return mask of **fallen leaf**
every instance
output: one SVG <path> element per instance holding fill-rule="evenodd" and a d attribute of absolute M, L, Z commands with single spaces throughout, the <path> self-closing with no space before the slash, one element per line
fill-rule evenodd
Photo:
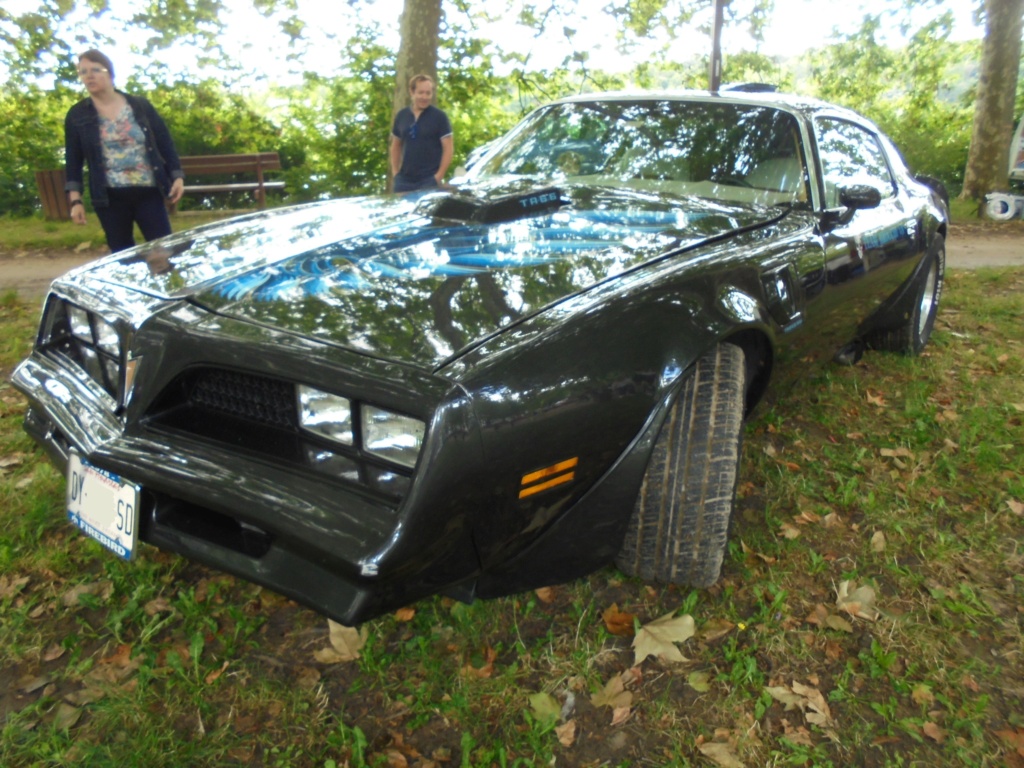
<path fill-rule="evenodd" d="M 149 616 L 153 616 L 165 612 L 173 612 L 173 608 L 169 601 L 166 597 L 160 596 L 146 603 L 144 607 L 145 613 Z"/>
<path fill-rule="evenodd" d="M 805 717 L 808 722 L 817 725 L 824 726 L 831 723 L 831 713 L 822 693 L 816 688 L 793 681 L 792 690 L 806 699 L 806 708 L 812 710 L 808 713 L 805 709 Z"/>
<path fill-rule="evenodd" d="M 472 660 L 466 663 L 461 670 L 464 675 L 481 679 L 488 679 L 493 675 L 494 663 L 498 654 L 493 648 L 488 647 L 484 650 L 482 659 L 483 663 L 479 666 L 475 665 Z"/>
<path fill-rule="evenodd" d="M 784 686 L 770 686 L 765 689 L 771 697 L 783 704 L 785 711 L 797 709 L 802 711 L 805 699 L 806 698 L 793 692 L 791 688 Z"/>
<path fill-rule="evenodd" d="M 749 557 L 757 558 L 769 564 L 773 564 L 776 562 L 776 558 L 762 554 L 753 550 L 741 540 L 740 542 L 742 551 Z"/>
<path fill-rule="evenodd" d="M 529 701 L 530 707 L 534 714 L 535 718 L 539 721 L 547 723 L 557 721 L 560 716 L 561 707 L 555 698 L 549 694 L 542 692 L 529 695 Z"/>
<path fill-rule="evenodd" d="M 792 540 L 801 536 L 801 531 L 793 525 L 787 522 L 782 522 L 780 525 L 780 530 L 781 534 L 784 538 Z"/>
<path fill-rule="evenodd" d="M 826 528 L 840 527 L 842 524 L 842 518 L 836 513 L 829 513 L 822 519 Z"/>
<path fill-rule="evenodd" d="M 321 678 L 321 674 L 315 667 L 309 666 L 302 666 L 298 669 L 297 682 L 299 687 L 305 690 L 312 690 L 319 682 Z"/>
<path fill-rule="evenodd" d="M 810 733 L 805 727 L 800 725 L 794 726 L 784 717 L 781 721 L 787 741 L 808 747 L 814 746 Z"/>
<path fill-rule="evenodd" d="M 805 622 L 820 626 L 824 626 L 829 616 L 829 610 L 822 604 L 817 604 L 812 610 L 805 620 Z"/>
<path fill-rule="evenodd" d="M 613 709 L 611 725 L 612 727 L 621 725 L 629 719 L 631 712 L 631 707 L 627 706 L 622 707 L 617 707 Z"/>
<path fill-rule="evenodd" d="M 82 712 L 80 708 L 61 702 L 56 709 L 54 719 L 54 724 L 58 729 L 67 730 L 71 728 L 77 723 L 81 716 Z"/>
<path fill-rule="evenodd" d="M 924 684 L 918 684 L 913 690 L 911 696 L 914 702 L 920 705 L 929 705 L 933 703 L 935 698 L 929 686 Z"/>
<path fill-rule="evenodd" d="M 412 621 L 417 613 L 413 607 L 404 607 L 397 610 L 394 615 L 396 620 L 403 623 Z"/>
<path fill-rule="evenodd" d="M 993 732 L 998 736 L 1017 752 L 1019 756 L 1024 757 L 1024 728 L 1018 728 L 1015 730 L 1006 729 Z"/>
<path fill-rule="evenodd" d="M 6 456 L 0 457 L 0 470 L 6 469 L 19 466 L 24 462 L 24 453 L 15 453 Z"/>
<path fill-rule="evenodd" d="M 360 657 L 359 652 L 368 638 L 368 631 L 365 626 L 360 629 L 345 626 L 328 618 L 330 647 L 324 648 L 314 651 L 314 658 L 318 661 L 325 664 L 331 664 L 354 661 Z"/>
<path fill-rule="evenodd" d="M 696 672 L 696 671 L 689 674 L 687 681 L 691 688 L 692 688 L 699 693 L 704 693 L 710 691 L 710 675 L 705 672 Z"/>
<path fill-rule="evenodd" d="M 602 690 L 591 697 L 591 700 L 594 706 L 606 706 L 611 708 L 628 707 L 632 704 L 633 694 L 626 690 L 626 686 L 625 681 L 622 675 L 617 675 L 607 682 Z"/>
<path fill-rule="evenodd" d="M 683 642 L 694 636 L 695 628 L 693 617 L 686 615 L 675 617 L 672 612 L 641 627 L 631 644 L 635 651 L 635 666 L 650 656 L 672 663 L 678 663 L 688 661 L 674 644 Z"/>
<path fill-rule="evenodd" d="M 838 586 L 836 604 L 840 609 L 853 616 L 874 622 L 880 615 L 875 606 L 875 594 L 873 589 L 867 585 L 854 588 L 854 583 L 850 581 L 843 581 Z"/>
<path fill-rule="evenodd" d="M 80 606 L 80 597 L 88 595 L 97 597 L 104 601 L 110 598 L 113 592 L 113 584 L 109 581 L 99 581 L 86 584 L 80 584 L 67 591 L 61 598 L 63 605 L 70 608 L 75 608 Z"/>
<path fill-rule="evenodd" d="M 102 699 L 107 695 L 107 691 L 99 687 L 91 686 L 88 685 L 78 690 L 70 693 L 64 696 L 64 700 L 68 703 L 74 706 L 84 706 L 95 702 Z"/>
<path fill-rule="evenodd" d="M 831 614 L 825 618 L 825 624 L 828 628 L 849 633 L 852 633 L 854 630 L 853 626 L 848 621 L 837 615 Z"/>
<path fill-rule="evenodd" d="M 204 679 L 205 684 L 209 685 L 218 679 L 229 666 L 229 661 L 225 660 L 220 668 L 209 673 Z"/>
<path fill-rule="evenodd" d="M 744 768 L 744 764 L 739 758 L 733 746 L 727 743 L 717 742 L 709 742 L 698 745 L 698 748 L 703 755 L 722 768 Z"/>
<path fill-rule="evenodd" d="M 21 591 L 29 582 L 29 577 L 9 577 L 4 575 L 0 577 L 0 599 L 11 597 Z"/>
<path fill-rule="evenodd" d="M 575 742 L 577 728 L 575 720 L 571 720 L 555 728 L 555 733 L 560 744 L 564 747 L 571 747 Z"/>
<path fill-rule="evenodd" d="M 731 633 L 735 628 L 735 624 L 727 620 L 718 618 L 709 620 L 700 628 L 699 635 L 705 642 L 712 642 Z"/>
<path fill-rule="evenodd" d="M 635 614 L 620 611 L 617 604 L 613 604 L 602 612 L 602 618 L 606 628 L 612 635 L 631 637 L 635 634 Z"/>
<path fill-rule="evenodd" d="M 873 552 L 880 553 L 884 552 L 886 548 L 886 537 L 882 531 L 877 531 L 872 535 L 870 544 Z"/>
<path fill-rule="evenodd" d="M 922 731 L 927 737 L 940 744 L 945 741 L 946 735 L 944 730 L 934 722 L 928 721 L 922 727 Z"/>
<path fill-rule="evenodd" d="M 542 603 L 549 604 L 555 600 L 555 588 L 548 586 L 546 587 L 542 587 L 534 590 L 534 592 L 537 597 Z"/>
<path fill-rule="evenodd" d="M 19 679 L 16 684 L 17 688 L 26 693 L 32 693 L 46 686 L 50 682 L 50 678 L 46 675 L 38 676 L 26 675 Z"/>
<path fill-rule="evenodd" d="M 1008 507 L 1013 514 L 1019 517 L 1024 515 L 1024 503 L 1018 501 L 1014 499 L 1007 500 Z"/>

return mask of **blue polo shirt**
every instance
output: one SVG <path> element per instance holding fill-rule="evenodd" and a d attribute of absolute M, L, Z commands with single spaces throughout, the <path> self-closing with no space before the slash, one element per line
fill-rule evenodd
<path fill-rule="evenodd" d="M 403 155 L 399 175 L 409 182 L 415 183 L 434 176 L 440 167 L 442 155 L 441 138 L 452 135 L 453 131 L 447 115 L 437 107 L 429 105 L 416 120 L 410 107 L 404 108 L 396 115 L 391 133 L 403 142 Z"/>

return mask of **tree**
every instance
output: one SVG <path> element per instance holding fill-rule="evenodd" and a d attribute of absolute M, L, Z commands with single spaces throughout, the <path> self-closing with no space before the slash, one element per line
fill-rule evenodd
<path fill-rule="evenodd" d="M 953 29 L 953 16 L 947 12 L 933 18 L 915 31 L 912 19 L 890 10 L 884 14 L 865 16 L 859 29 L 845 35 L 845 39 L 808 55 L 813 81 L 813 93 L 824 100 L 844 105 L 872 119 L 893 139 L 915 171 L 941 178 L 946 184 L 958 188 L 961 183 L 970 131 L 971 109 L 956 93 L 954 87 L 963 76 L 963 68 L 977 57 L 977 43 L 953 43 L 949 39 Z M 894 25 L 899 25 L 909 37 L 908 43 L 900 49 L 879 42 Z"/>
<path fill-rule="evenodd" d="M 409 104 L 408 83 L 410 78 L 418 74 L 424 74 L 431 77 L 436 83 L 438 54 L 442 17 L 441 0 L 405 0 L 404 7 L 400 20 L 400 46 L 396 60 L 396 82 L 394 96 L 394 114 Z"/>
<path fill-rule="evenodd" d="M 989 192 L 1006 190 L 1008 186 L 1009 151 L 1013 133 L 1013 116 L 1021 56 L 1022 25 L 1024 18 L 1024 0 L 985 0 L 986 27 L 979 80 L 976 97 L 973 129 L 961 198 L 980 202 Z M 979 206 L 979 212 L 984 211 L 984 206 Z"/>
<path fill-rule="evenodd" d="M 405 0 L 400 22 L 400 46 L 396 60 L 396 79 L 393 102 L 392 118 L 409 103 L 408 83 L 413 76 L 424 73 L 437 83 L 437 65 L 441 23 L 442 19 L 441 0 Z M 391 189 L 392 175 L 389 163 L 388 170 L 388 188 Z"/>

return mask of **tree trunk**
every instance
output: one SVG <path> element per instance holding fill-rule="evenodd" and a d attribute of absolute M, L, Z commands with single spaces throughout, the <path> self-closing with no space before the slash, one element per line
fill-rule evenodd
<path fill-rule="evenodd" d="M 401 109 L 409 105 L 408 82 L 414 76 L 420 74 L 429 75 L 437 84 L 437 61 L 442 13 L 441 6 L 442 0 L 404 0 L 404 9 L 400 19 L 400 46 L 396 62 L 396 81 L 393 102 L 392 120 Z M 390 191 L 393 180 L 389 163 L 387 186 Z"/>
<path fill-rule="evenodd" d="M 986 193 L 1008 190 L 1009 153 L 1013 134 L 1013 112 L 1021 53 L 1022 23 L 1024 16 L 1024 0 L 985 0 L 986 26 L 980 76 L 976 96 L 973 129 L 961 198 L 982 202 Z M 979 205 L 979 213 L 984 212 L 985 206 Z"/>

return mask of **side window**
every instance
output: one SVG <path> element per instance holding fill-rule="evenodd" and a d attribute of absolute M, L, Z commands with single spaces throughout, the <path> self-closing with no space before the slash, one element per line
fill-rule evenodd
<path fill-rule="evenodd" d="M 839 188 L 855 185 L 869 185 L 878 189 L 883 199 L 894 195 L 894 182 L 881 147 L 874 136 L 856 125 L 836 119 L 820 118 L 816 120 L 818 144 L 824 179 L 826 207 L 835 207 L 839 205 Z"/>

